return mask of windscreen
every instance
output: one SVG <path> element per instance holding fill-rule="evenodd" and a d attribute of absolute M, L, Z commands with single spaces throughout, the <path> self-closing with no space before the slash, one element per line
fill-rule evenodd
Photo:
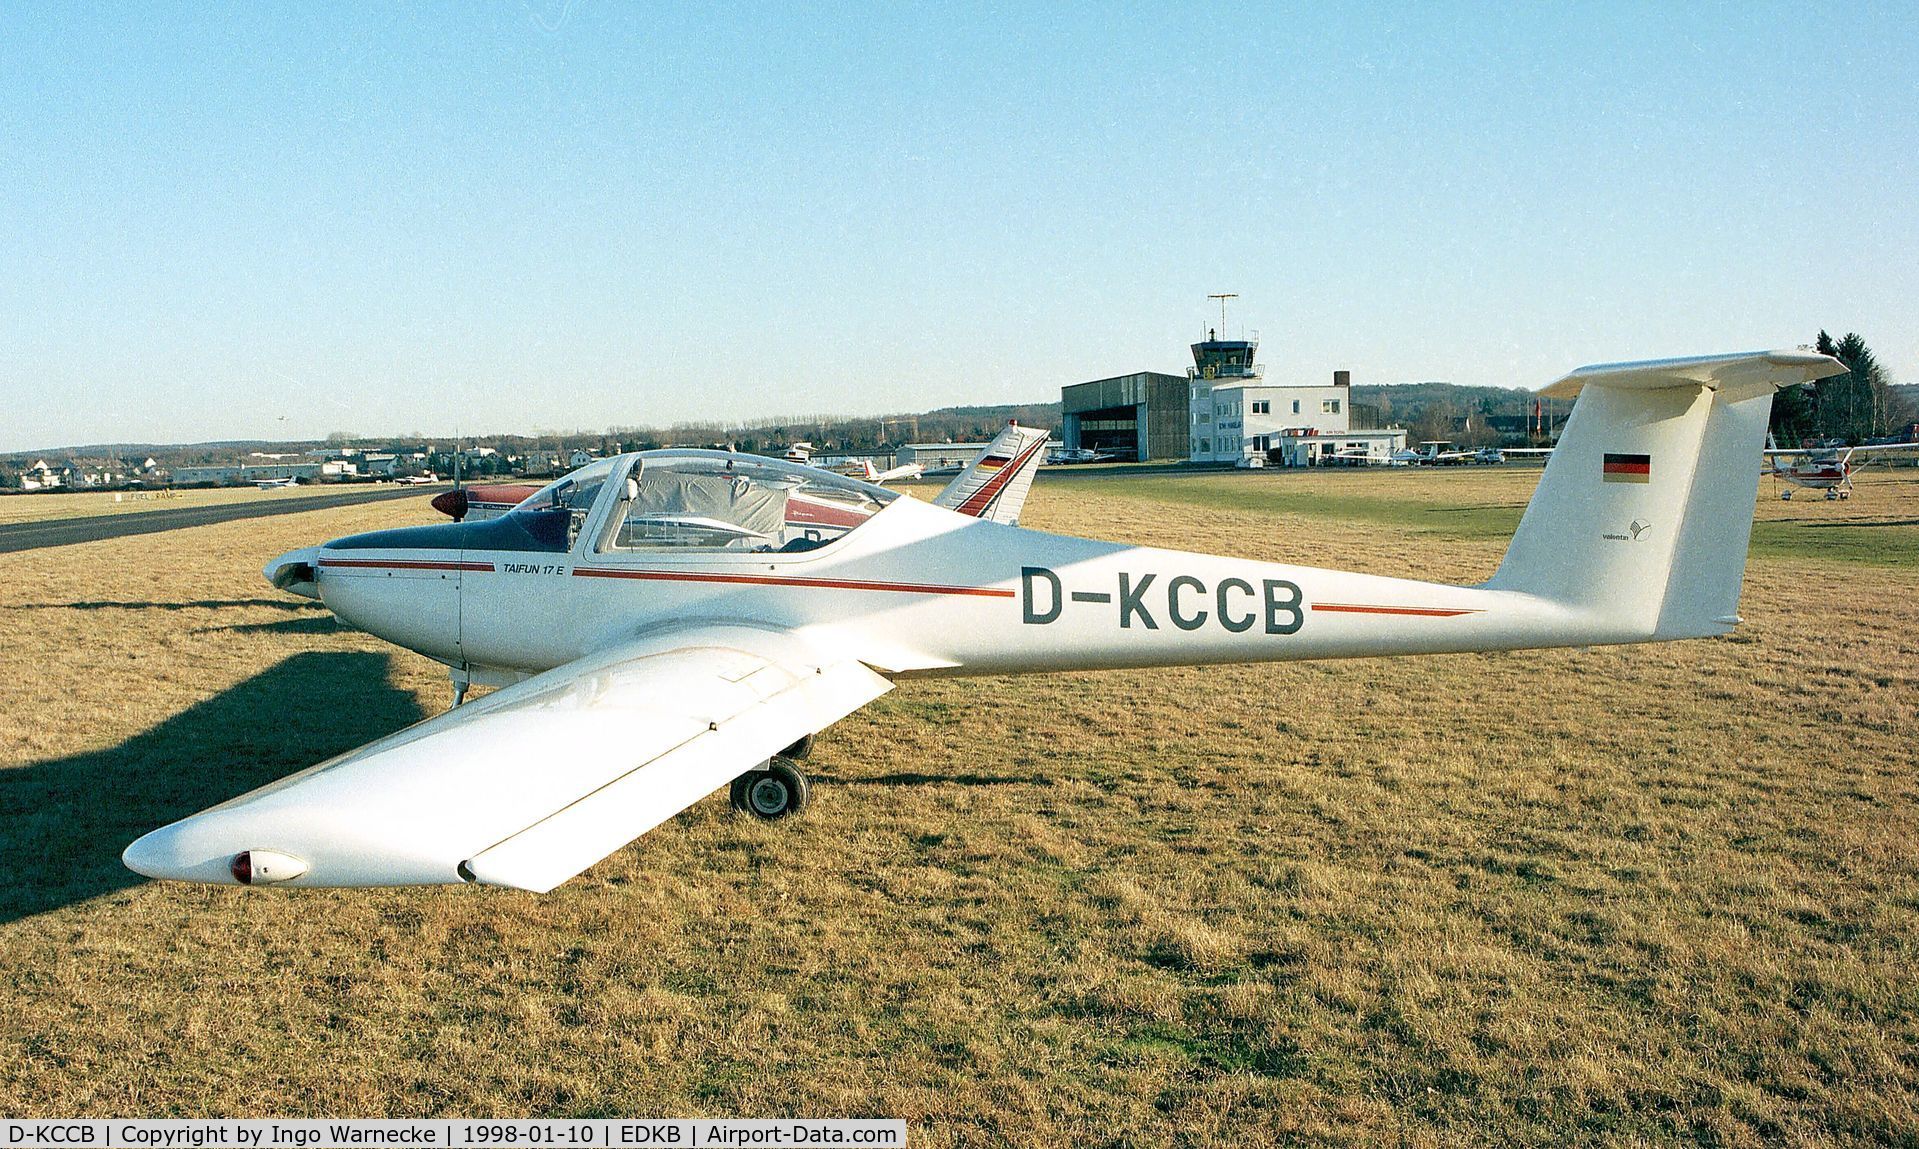
<path fill-rule="evenodd" d="M 633 498 L 626 498 L 599 549 L 605 551 L 707 550 L 758 553 L 794 553 L 821 547 L 857 529 L 898 495 L 892 491 L 809 466 L 723 452 L 663 451 L 640 455 Z"/>
<path fill-rule="evenodd" d="M 596 461 L 578 469 L 545 486 L 516 506 L 508 516 L 531 535 L 558 550 L 570 550 L 594 504 L 619 458 L 609 458 Z"/>

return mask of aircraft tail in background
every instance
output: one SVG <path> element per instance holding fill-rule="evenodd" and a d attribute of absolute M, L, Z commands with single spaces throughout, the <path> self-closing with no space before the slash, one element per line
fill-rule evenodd
<path fill-rule="evenodd" d="M 933 500 L 934 504 L 971 516 L 1008 525 L 1017 525 L 1020 513 L 1036 473 L 1044 457 L 1049 431 L 1010 423 L 981 454 Z"/>

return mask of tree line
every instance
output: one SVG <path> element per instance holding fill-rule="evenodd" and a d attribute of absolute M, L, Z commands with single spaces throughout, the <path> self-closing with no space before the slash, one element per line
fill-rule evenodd
<path fill-rule="evenodd" d="M 1795 447 L 1834 439 L 1851 445 L 1895 433 L 1919 419 L 1910 403 L 1893 389 L 1891 378 L 1860 335 L 1849 332 L 1836 342 L 1822 329 L 1814 346 L 1818 352 L 1833 356 L 1848 367 L 1848 371 L 1804 387 L 1787 388 L 1775 395 L 1770 422 L 1771 433 L 1780 446 Z"/>

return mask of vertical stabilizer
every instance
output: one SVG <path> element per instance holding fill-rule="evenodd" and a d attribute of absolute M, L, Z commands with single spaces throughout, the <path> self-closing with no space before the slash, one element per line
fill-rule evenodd
<path fill-rule="evenodd" d="M 1528 593 L 1578 609 L 1588 617 L 1600 642 L 1696 637 L 1728 632 L 1734 624 L 1761 465 L 1764 434 L 1774 390 L 1845 371 L 1839 361 L 1809 352 L 1782 351 L 1584 367 L 1541 391 L 1545 396 L 1579 397 L 1499 570 L 1487 587 Z"/>
<path fill-rule="evenodd" d="M 1026 497 L 1044 455 L 1048 434 L 1046 430 L 1009 424 L 972 463 L 933 500 L 935 504 L 971 516 L 1009 525 L 1016 525 Z"/>

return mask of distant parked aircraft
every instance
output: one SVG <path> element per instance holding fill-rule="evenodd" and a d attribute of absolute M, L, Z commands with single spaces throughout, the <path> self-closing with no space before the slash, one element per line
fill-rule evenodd
<path fill-rule="evenodd" d="M 1048 464 L 1059 465 L 1082 464 L 1114 460 L 1120 458 L 1118 454 L 1101 452 L 1086 448 L 1074 449 L 1060 448 L 1053 451 L 1046 460 Z"/>
<path fill-rule="evenodd" d="M 1919 448 L 1917 443 L 1887 443 L 1846 447 L 1819 447 L 1795 449 L 1767 449 L 1765 456 L 1770 465 L 1770 474 L 1788 484 L 1781 492 L 1781 500 L 1790 500 L 1795 489 L 1823 490 L 1828 500 L 1849 499 L 1854 489 L 1853 474 L 1871 462 L 1876 453 Z M 1868 456 L 1855 466 L 1852 459 L 1858 455 Z"/>
<path fill-rule="evenodd" d="M 276 489 L 290 487 L 296 485 L 296 480 L 291 477 L 252 480 L 254 485 L 260 490 Z"/>
<path fill-rule="evenodd" d="M 904 464 L 884 470 L 879 470 L 870 459 L 860 459 L 841 472 L 868 482 L 882 485 L 888 482 L 904 479 L 918 479 L 924 474 L 925 469 L 922 465 L 915 463 Z"/>

